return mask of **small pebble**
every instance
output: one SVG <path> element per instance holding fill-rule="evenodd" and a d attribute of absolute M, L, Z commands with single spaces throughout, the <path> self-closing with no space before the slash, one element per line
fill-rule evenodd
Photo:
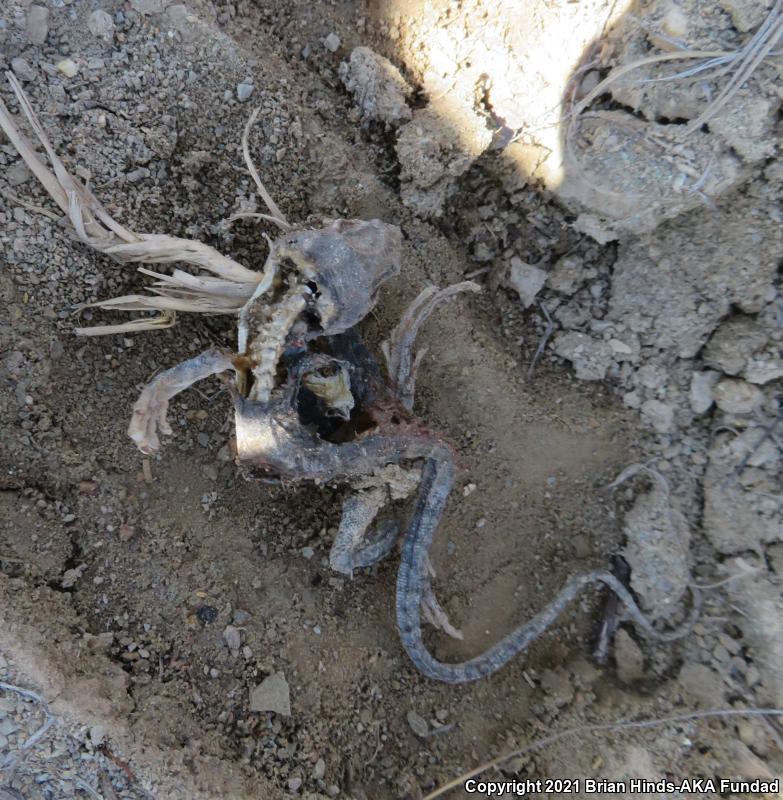
<path fill-rule="evenodd" d="M 6 170 L 5 174 L 6 178 L 11 186 L 18 186 L 29 180 L 32 176 L 31 172 L 24 162 L 21 161 L 14 164 Z"/>
<path fill-rule="evenodd" d="M 226 645 L 231 652 L 234 653 L 238 652 L 241 645 L 241 634 L 237 627 L 230 625 L 223 630 L 223 638 Z"/>
<path fill-rule="evenodd" d="M 406 716 L 407 722 L 414 733 L 421 738 L 425 738 L 428 733 L 428 724 L 424 718 L 415 711 L 411 709 Z"/>
<path fill-rule="evenodd" d="M 232 621 L 235 626 L 240 626 L 244 625 L 248 622 L 250 618 L 250 614 L 246 610 L 240 609 L 234 609 L 232 616 Z"/>
<path fill-rule="evenodd" d="M 26 35 L 31 44 L 38 46 L 43 45 L 48 35 L 49 29 L 49 9 L 41 5 L 31 5 L 28 11 L 26 26 Z"/>
<path fill-rule="evenodd" d="M 102 9 L 97 9 L 92 12 L 88 18 L 88 27 L 92 35 L 109 43 L 113 40 L 114 35 L 115 25 L 111 15 Z"/>
<path fill-rule="evenodd" d="M 73 60 L 69 59 L 63 59 L 56 64 L 56 68 L 67 77 L 71 78 L 77 75 L 79 71 L 79 68 Z"/>
<path fill-rule="evenodd" d="M 133 526 L 126 524 L 121 524 L 118 531 L 118 536 L 121 542 L 128 542 L 135 536 L 136 530 Z"/>
<path fill-rule="evenodd" d="M 208 624 L 214 622 L 217 618 L 218 614 L 218 610 L 212 606 L 204 605 L 199 607 L 196 613 L 198 620 L 204 624 Z"/>
<path fill-rule="evenodd" d="M 332 32 L 326 36 L 323 42 L 326 49 L 332 52 L 336 52 L 339 47 L 340 47 L 341 41 L 340 37 L 336 33 Z"/>
<path fill-rule="evenodd" d="M 272 673 L 250 692 L 250 711 L 269 711 L 286 716 L 291 715 L 289 686 L 283 673 Z"/>
<path fill-rule="evenodd" d="M 236 90 L 237 97 L 240 102 L 244 102 L 249 99 L 252 94 L 254 90 L 254 84 L 243 82 L 237 85 Z"/>
<path fill-rule="evenodd" d="M 20 81 L 30 82 L 36 79 L 36 72 L 25 59 L 18 57 L 11 60 L 11 68 Z"/>

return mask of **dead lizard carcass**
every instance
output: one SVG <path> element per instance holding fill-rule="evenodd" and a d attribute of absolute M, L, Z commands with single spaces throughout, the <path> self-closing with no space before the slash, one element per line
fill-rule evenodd
<path fill-rule="evenodd" d="M 401 237 L 398 227 L 379 221 L 337 220 L 317 229 L 291 226 L 266 191 L 249 155 L 248 134 L 258 112 L 250 117 L 242 141 L 246 164 L 270 213 L 262 216 L 281 229 L 261 271 L 251 270 L 202 243 L 165 235 L 135 233 L 114 220 L 86 186 L 71 176 L 56 154 L 16 79 L 8 74 L 16 98 L 52 165 L 49 170 L 0 101 L 0 125 L 34 174 L 68 218 L 80 240 L 121 262 L 160 263 L 186 262 L 202 270 L 197 275 L 175 268 L 170 275 L 139 269 L 155 279 L 151 295 L 130 295 L 94 304 L 107 309 L 159 312 L 124 324 L 78 330 L 84 336 L 170 327 L 177 311 L 236 314 L 238 321 L 237 350 L 211 349 L 160 374 L 146 386 L 135 405 L 128 433 L 143 453 L 159 449 L 159 433 L 172 434 L 166 418 L 170 398 L 207 376 L 232 371 L 238 462 L 297 481 L 348 482 L 356 491 L 344 504 L 342 520 L 329 559 L 334 570 L 347 574 L 378 561 L 390 552 L 399 536 L 396 527 L 388 524 L 374 533 L 367 532 L 385 503 L 417 493 L 403 540 L 396 592 L 396 613 L 402 644 L 417 667 L 428 677 L 451 683 L 471 681 L 493 673 L 542 634 L 585 587 L 603 582 L 622 599 L 630 616 L 646 635 L 659 640 L 675 640 L 689 628 L 660 633 L 641 613 L 628 589 L 609 572 L 596 571 L 572 578 L 546 608 L 481 655 L 458 665 L 435 660 L 423 643 L 421 617 L 453 636 L 459 637 L 431 590 L 429 551 L 454 481 L 454 460 L 451 447 L 412 416 L 416 373 L 424 353 L 413 348 L 418 330 L 440 302 L 459 293 L 480 290 L 470 281 L 443 289 L 428 287 L 415 299 L 383 347 L 388 377 L 384 381 L 377 363 L 358 338 L 355 327 L 374 306 L 383 283 L 399 272 Z"/>

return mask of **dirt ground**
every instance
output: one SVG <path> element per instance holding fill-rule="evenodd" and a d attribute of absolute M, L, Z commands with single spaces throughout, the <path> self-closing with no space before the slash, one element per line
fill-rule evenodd
<path fill-rule="evenodd" d="M 665 627 L 683 620 L 694 585 L 710 585 L 694 632 L 676 643 L 653 644 L 623 623 L 606 666 L 592 658 L 606 596 L 595 590 L 570 607 L 545 636 L 490 679 L 449 687 L 418 675 L 399 643 L 393 606 L 398 553 L 349 580 L 329 570 L 328 555 L 347 487 L 275 486 L 249 481 L 232 462 L 230 397 L 214 379 L 176 399 L 170 416 L 175 432 L 157 458 L 143 458 L 125 435 L 132 403 L 150 376 L 214 344 L 234 345 L 235 319 L 182 315 L 172 330 L 81 339 L 72 328 L 112 318 L 80 305 L 142 288 L 142 277 L 77 243 L 8 142 L 0 141 L 0 682 L 26 687 L 47 700 L 54 725 L 12 771 L 0 772 L 0 798 L 419 798 L 481 762 L 571 726 L 660 717 L 707 709 L 783 707 L 783 512 L 780 410 L 783 327 L 779 138 L 781 55 L 773 49 L 715 117 L 684 137 L 729 77 L 657 81 L 667 64 L 648 65 L 590 97 L 611 71 L 681 40 L 694 50 L 734 52 L 765 26 L 780 34 L 780 10 L 770 2 L 529 3 L 523 19 L 516 4 L 471 1 L 170 3 L 166 0 L 55 2 L 45 7 L 0 0 L 0 62 L 19 77 L 59 154 L 121 222 L 135 229 L 201 239 L 254 269 L 264 264 L 268 226 L 225 220 L 239 210 L 261 210 L 240 154 L 240 135 L 252 107 L 263 106 L 250 144 L 266 184 L 289 219 L 379 218 L 403 229 L 402 274 L 387 286 L 361 333 L 377 349 L 420 288 L 474 278 L 484 291 L 449 303 L 425 326 L 416 413 L 455 447 L 460 473 L 433 551 L 436 591 L 464 640 L 427 633 L 428 646 L 442 660 L 459 661 L 479 653 L 544 605 L 568 577 L 625 556 L 639 603 Z M 770 715 L 671 723 L 652 729 L 579 734 L 505 763 L 491 778 L 774 777 L 783 773 L 783 727 Z M 46 718 L 39 702 L 0 687 L 0 767 Z M 291 716 L 249 710 L 252 690 L 278 672 L 290 691 Z M 648 465 L 612 490 L 607 486 L 631 464 Z M 1 97 L 17 113 L 7 86 Z"/>

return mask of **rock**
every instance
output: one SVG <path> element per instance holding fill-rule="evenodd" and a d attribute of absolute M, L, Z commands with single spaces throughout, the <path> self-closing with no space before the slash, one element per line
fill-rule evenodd
<path fill-rule="evenodd" d="M 32 177 L 32 173 L 23 161 L 18 161 L 6 170 L 5 174 L 6 178 L 11 186 L 18 186 L 26 182 Z"/>
<path fill-rule="evenodd" d="M 208 605 L 202 605 L 197 608 L 196 615 L 197 619 L 204 625 L 213 623 L 217 618 L 219 613 L 216 607 Z"/>
<path fill-rule="evenodd" d="M 430 219 L 442 216 L 445 203 L 458 189 L 457 179 L 469 169 L 473 162 L 490 144 L 492 135 L 484 117 L 476 113 L 473 100 L 469 105 L 460 99 L 445 97 L 424 108 L 414 110 L 410 121 L 400 127 L 395 148 L 400 165 L 400 193 L 403 203 L 424 219 Z"/>
<path fill-rule="evenodd" d="M 323 42 L 324 46 L 328 51 L 332 52 L 336 52 L 339 48 L 341 43 L 341 39 L 335 32 L 331 32 L 324 38 Z"/>
<path fill-rule="evenodd" d="M 749 414 L 759 407 L 763 400 L 763 394 L 757 386 L 742 380 L 726 378 L 718 382 L 713 391 L 716 404 L 722 411 L 732 414 Z"/>
<path fill-rule="evenodd" d="M 644 656 L 638 645 L 625 629 L 620 629 L 615 636 L 614 643 L 614 655 L 619 677 L 623 682 L 628 683 L 640 680 L 644 673 Z"/>
<path fill-rule="evenodd" d="M 577 378 L 584 380 L 602 380 L 605 376 L 608 369 L 614 362 L 612 347 L 606 342 L 594 339 L 586 334 L 578 332 L 559 333 L 554 339 L 554 351 L 560 356 L 572 362 Z"/>
<path fill-rule="evenodd" d="M 100 746 L 104 741 L 106 734 L 106 728 L 102 725 L 97 724 L 90 727 L 89 732 L 90 740 L 94 748 Z"/>
<path fill-rule="evenodd" d="M 286 716 L 291 716 L 290 697 L 290 691 L 287 681 L 282 673 L 273 673 L 252 690 L 250 694 L 250 711 L 269 711 Z"/>
<path fill-rule="evenodd" d="M 764 352 L 758 353 L 750 358 L 745 368 L 743 375 L 750 383 L 763 385 L 773 380 L 783 377 L 783 357 L 780 353 L 779 344 L 776 351 L 773 346 Z"/>
<path fill-rule="evenodd" d="M 749 428 L 737 436 L 723 434 L 715 438 L 710 449 L 703 483 L 704 501 L 703 526 L 706 536 L 718 552 L 727 554 L 753 550 L 760 552 L 764 545 L 783 540 L 783 501 L 777 479 L 778 461 L 773 457 L 766 470 L 750 466 L 750 460 L 762 453 L 763 444 L 760 440 L 764 434 L 760 428 Z M 752 458 L 745 462 L 750 453 Z M 745 470 L 739 469 L 745 463 Z"/>
<path fill-rule="evenodd" d="M 136 531 L 135 527 L 124 523 L 119 526 L 118 533 L 118 538 L 123 542 L 127 542 L 131 540 L 135 535 Z"/>
<path fill-rule="evenodd" d="M 244 102 L 249 99 L 255 89 L 253 83 L 243 82 L 237 85 L 236 90 L 237 97 L 240 102 Z"/>
<path fill-rule="evenodd" d="M 638 495 L 624 519 L 624 533 L 626 540 L 623 554 L 631 569 L 631 584 L 638 597 L 643 608 L 654 618 L 665 618 L 671 615 L 686 591 L 690 580 L 689 562 L 690 532 L 686 519 L 676 509 L 670 507 L 671 500 L 662 486 L 657 481 L 649 492 Z"/>
<path fill-rule="evenodd" d="M 293 793 L 297 793 L 302 785 L 302 779 L 299 777 L 293 777 L 288 780 L 287 784 L 289 791 Z"/>
<path fill-rule="evenodd" d="M 687 225 L 670 223 L 661 227 L 655 234 L 629 238 L 620 243 L 612 275 L 611 294 L 607 319 L 623 324 L 639 336 L 641 346 L 666 353 L 668 358 L 694 358 L 700 353 L 716 328 L 735 306 L 746 314 L 757 313 L 765 308 L 783 246 L 783 226 L 770 216 L 772 210 L 755 196 L 734 203 L 730 217 L 718 218 L 707 209 L 694 212 Z"/>
<path fill-rule="evenodd" d="M 686 13 L 678 5 L 670 4 L 662 20 L 662 27 L 665 33 L 671 37 L 678 39 L 685 39 L 688 34 L 688 18 Z"/>
<path fill-rule="evenodd" d="M 707 370 L 700 372 L 696 372 L 692 374 L 689 398 L 691 408 L 695 414 L 704 414 L 711 408 L 714 402 L 713 392 L 713 388 L 720 376 L 717 372 Z"/>
<path fill-rule="evenodd" d="M 159 14 L 164 11 L 168 0 L 131 0 L 131 7 L 140 14 L 145 15 Z"/>
<path fill-rule="evenodd" d="M 241 634 L 238 628 L 232 625 L 227 625 L 223 632 L 223 638 L 226 645 L 231 652 L 235 654 L 238 653 L 241 643 Z"/>
<path fill-rule="evenodd" d="M 107 653 L 113 644 L 115 639 L 114 632 L 104 632 L 93 636 L 88 634 L 85 634 L 84 638 L 88 648 L 91 652 L 98 653 Z"/>
<path fill-rule="evenodd" d="M 92 35 L 102 40 L 107 43 L 111 43 L 113 41 L 115 26 L 113 19 L 110 14 L 101 9 L 96 9 L 88 16 L 88 27 Z"/>
<path fill-rule="evenodd" d="M 768 336 L 762 325 L 753 318 L 743 315 L 739 315 L 731 318 L 719 326 L 705 347 L 703 357 L 704 363 L 708 366 L 732 376 L 740 375 L 754 353 L 762 349 L 767 344 Z"/>
<path fill-rule="evenodd" d="M 323 758 L 318 758 L 315 765 L 313 770 L 312 777 L 316 780 L 321 780 L 325 777 L 326 767 L 325 762 Z"/>
<path fill-rule="evenodd" d="M 508 274 L 508 282 L 518 294 L 524 307 L 528 308 L 534 301 L 537 295 L 543 287 L 547 279 L 547 272 L 535 266 L 526 263 L 516 256 L 511 258 Z"/>
<path fill-rule="evenodd" d="M 183 41 L 189 43 L 195 41 L 198 37 L 201 30 L 201 26 L 199 18 L 184 4 L 178 3 L 168 7 L 165 12 L 165 17 L 168 24 L 179 33 Z"/>
<path fill-rule="evenodd" d="M 363 120 L 383 122 L 387 129 L 394 128 L 411 119 L 412 113 L 407 103 L 407 98 L 412 93 L 412 89 L 400 72 L 390 61 L 367 47 L 357 47 L 352 51 L 349 61 L 341 63 L 339 70 L 339 75 L 347 90 L 352 93 L 360 111 Z"/>
<path fill-rule="evenodd" d="M 651 399 L 642 403 L 640 410 L 644 420 L 658 432 L 662 434 L 671 432 L 674 424 L 674 410 L 672 406 L 655 399 Z"/>
<path fill-rule="evenodd" d="M 732 581 L 726 588 L 729 601 L 742 611 L 737 621 L 743 632 L 743 642 L 748 646 L 748 653 L 756 666 L 760 669 L 764 687 L 764 696 L 769 698 L 771 705 L 779 707 L 783 704 L 783 672 L 780 667 L 783 662 L 783 636 L 781 636 L 781 621 L 783 617 L 783 601 L 779 587 L 767 580 L 757 579 Z"/>
<path fill-rule="evenodd" d="M 44 44 L 47 38 L 49 29 L 49 17 L 50 13 L 47 7 L 39 5 L 31 5 L 28 11 L 26 23 L 26 34 L 29 41 L 34 45 L 39 46 Z"/>
<path fill-rule="evenodd" d="M 18 57 L 11 60 L 11 68 L 20 81 L 30 82 L 36 79 L 36 72 L 25 59 Z"/>
<path fill-rule="evenodd" d="M 549 287 L 558 292 L 569 296 L 575 293 L 580 287 L 584 280 L 584 265 L 583 260 L 580 256 L 572 254 L 559 259 L 552 270 L 548 274 L 547 283 Z"/>
<path fill-rule="evenodd" d="M 86 564 L 82 564 L 76 567 L 65 571 L 62 576 L 60 584 L 63 589 L 68 589 L 73 587 L 80 579 L 87 565 Z"/>
<path fill-rule="evenodd" d="M 624 356 L 633 356 L 635 351 L 632 347 L 621 340 L 614 338 L 610 338 L 608 343 L 612 351 L 617 358 L 617 360 L 626 360 Z"/>
<path fill-rule="evenodd" d="M 420 738 L 426 738 L 429 728 L 427 721 L 414 710 L 407 711 L 406 718 L 408 723 L 412 731 Z"/>
<path fill-rule="evenodd" d="M 75 77 L 79 71 L 78 65 L 72 60 L 67 58 L 61 60 L 56 65 L 56 69 L 69 78 Z"/>
<path fill-rule="evenodd" d="M 723 704 L 725 687 L 721 677 L 711 669 L 705 665 L 697 663 L 686 663 L 680 671 L 677 680 L 686 697 L 691 698 L 696 701 L 698 707 L 705 708 L 721 707 Z"/>
<path fill-rule="evenodd" d="M 558 667 L 552 670 L 545 670 L 541 675 L 541 687 L 547 694 L 546 703 L 555 708 L 562 708 L 571 702 L 574 697 L 574 688 L 571 682 L 569 674 L 562 667 Z"/>
<path fill-rule="evenodd" d="M 667 372 L 660 366 L 653 363 L 646 363 L 635 372 L 633 379 L 635 384 L 650 390 L 656 391 L 664 387 L 667 382 L 668 376 Z"/>
<path fill-rule="evenodd" d="M 768 0 L 761 2 L 757 0 L 719 0 L 719 4 L 730 16 L 734 27 L 741 33 L 749 32 L 761 24 L 769 12 L 771 4 Z"/>
<path fill-rule="evenodd" d="M 718 138 L 722 139 L 741 157 L 747 162 L 754 163 L 773 156 L 775 152 L 774 127 L 777 118 L 778 100 L 757 95 L 750 97 L 739 94 L 731 103 L 731 111 L 714 119 L 710 129 Z"/>
<path fill-rule="evenodd" d="M 235 609 L 232 614 L 232 621 L 234 625 L 239 626 L 245 625 L 250 619 L 250 614 L 246 610 L 240 609 Z"/>
<path fill-rule="evenodd" d="M 744 742 L 734 740 L 729 744 L 732 766 L 737 775 L 741 775 L 743 780 L 757 780 L 770 782 L 779 779 L 779 775 L 772 772 L 765 762 L 755 754 Z"/>

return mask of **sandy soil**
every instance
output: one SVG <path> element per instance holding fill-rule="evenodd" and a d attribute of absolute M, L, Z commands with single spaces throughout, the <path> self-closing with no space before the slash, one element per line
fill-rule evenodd
<path fill-rule="evenodd" d="M 214 344 L 233 342 L 233 319 L 183 317 L 171 331 L 91 339 L 73 336 L 75 306 L 141 288 L 140 276 L 91 252 L 37 207 L 53 208 L 8 144 L 0 144 L 0 295 L 0 680 L 37 691 L 58 721 L 15 773 L 0 777 L 0 797 L 89 797 L 80 781 L 105 798 L 286 797 L 417 798 L 484 760 L 568 726 L 687 713 L 693 709 L 783 706 L 780 643 L 780 579 L 783 572 L 779 409 L 781 323 L 778 128 L 780 56 L 765 61 L 724 116 L 736 122 L 701 133 L 692 152 L 661 135 L 662 117 L 696 118 L 708 100 L 690 95 L 664 114 L 660 92 L 637 97 L 627 85 L 597 99 L 595 110 L 634 117 L 633 136 L 626 120 L 596 114 L 574 133 L 579 170 L 567 163 L 560 183 L 541 164 L 529 96 L 508 96 L 485 53 L 516 54 L 544 42 L 548 16 L 564 25 L 573 4 L 533 3 L 537 25 L 519 26 L 511 10 L 478 2 L 371 4 L 297 2 L 171 5 L 163 0 L 112 2 L 52 4 L 45 25 L 34 6 L 1 2 L 0 59 L 21 78 L 58 151 L 117 217 L 135 229 L 199 238 L 254 268 L 264 263 L 266 227 L 224 220 L 238 210 L 258 207 L 238 146 L 251 107 L 264 107 L 251 145 L 265 181 L 289 219 L 375 217 L 401 225 L 404 266 L 361 331 L 376 348 L 423 285 L 453 283 L 478 272 L 483 294 L 449 303 L 421 334 L 429 353 L 420 374 L 417 413 L 457 449 L 460 475 L 433 552 L 437 592 L 465 640 L 428 635 L 431 650 L 447 661 L 473 656 L 541 607 L 568 577 L 626 555 L 639 601 L 666 624 L 683 617 L 689 585 L 754 572 L 710 592 L 692 636 L 674 644 L 652 645 L 624 625 L 606 667 L 591 659 L 605 598 L 595 591 L 573 606 L 530 651 L 484 682 L 451 688 L 420 677 L 396 638 L 393 600 L 397 555 L 348 581 L 328 568 L 344 487 L 270 486 L 246 480 L 232 462 L 230 403 L 216 380 L 177 398 L 171 415 L 176 433 L 158 458 L 143 460 L 125 435 L 131 404 L 150 375 Z M 672 723 L 658 729 L 573 737 L 505 764 L 502 775 L 515 778 L 711 776 L 770 777 L 783 769 L 780 727 L 772 717 Z M 592 2 L 582 11 L 606 40 L 579 42 L 574 64 L 591 64 L 595 82 L 642 51 L 651 26 L 682 23 L 656 1 L 608 18 L 610 3 Z M 367 46 L 401 70 L 388 104 L 367 105 L 345 88 L 346 64 L 354 47 Z M 0 691 L 0 756 L 16 752 L 42 719 L 37 704 Z M 716 47 L 738 47 L 763 23 L 729 0 L 717 6 Z M 272 673 L 282 673 L 290 689 L 291 717 L 249 710 L 250 692 Z M 697 0 L 684 4 L 688 42 L 706 49 Z M 671 181 L 710 163 L 715 171 L 690 194 Z M 654 469 L 607 491 L 624 467 L 655 458 Z M 548 313 L 556 331 L 530 380 L 526 374 L 545 329 Z M 529 309 L 521 299 L 536 277 L 544 271 Z M 228 648 L 227 626 L 240 630 L 241 649 Z M 255 87 L 245 103 L 236 94 L 241 83 Z M 612 190 L 596 192 L 596 173 Z"/>

